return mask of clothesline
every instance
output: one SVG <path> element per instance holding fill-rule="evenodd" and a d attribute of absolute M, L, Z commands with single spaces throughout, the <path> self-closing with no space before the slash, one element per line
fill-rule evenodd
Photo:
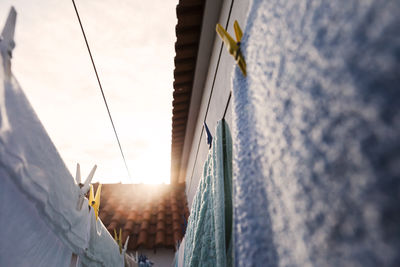
<path fill-rule="evenodd" d="M 126 159 L 123 152 L 121 143 L 116 130 L 111 114 L 105 95 L 103 89 L 97 70 L 92 54 L 90 48 L 84 29 L 74 0 L 72 0 L 72 1 L 80 26 L 85 42 L 90 58 L 93 67 L 98 83 L 103 99 L 105 104 L 114 133 L 124 162 L 128 174 L 128 178 L 132 180 L 129 169 L 127 165 Z"/>

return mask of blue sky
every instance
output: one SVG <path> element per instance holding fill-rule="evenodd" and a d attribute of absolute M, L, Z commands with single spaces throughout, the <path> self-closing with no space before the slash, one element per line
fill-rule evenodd
<path fill-rule="evenodd" d="M 87 0 L 75 0 L 81 16 L 103 86 L 131 173 L 132 179 L 128 178 L 108 116 L 97 83 L 71 1 L 55 1 L 1 0 L 0 5 L 0 25 L 4 25 L 10 6 L 14 5 L 18 13 L 15 37 L 16 47 L 13 54 L 12 69 L 31 103 L 72 174 L 75 173 L 76 163 L 80 163 L 83 176 L 87 175 L 94 164 L 98 165 L 94 180 L 103 182 L 168 183 L 170 178 L 170 161 L 173 67 L 176 17 L 175 10 L 177 1 L 166 0 L 144 1 L 122 0 L 118 1 L 104 0 L 91 1 Z"/>

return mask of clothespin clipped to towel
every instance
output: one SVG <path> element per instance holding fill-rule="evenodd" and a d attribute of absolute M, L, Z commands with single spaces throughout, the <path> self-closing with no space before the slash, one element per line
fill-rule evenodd
<path fill-rule="evenodd" d="M 212 136 L 207 125 L 205 121 L 204 122 L 204 127 L 206 131 L 207 143 L 209 147 L 210 150 L 212 146 Z"/>
<path fill-rule="evenodd" d="M 100 196 L 101 192 L 102 184 L 99 184 L 96 193 L 94 197 L 94 191 L 92 183 L 90 186 L 89 195 L 89 205 L 92 206 L 95 212 L 96 220 L 97 222 L 99 210 L 100 204 Z"/>
<path fill-rule="evenodd" d="M 218 23 L 216 27 L 216 30 L 218 34 L 226 46 L 228 50 L 228 51 L 235 59 L 238 65 L 244 76 L 246 76 L 246 63 L 240 49 L 240 42 L 243 35 L 242 31 L 237 21 L 238 20 L 235 20 L 234 24 L 234 28 L 236 39 L 236 43 L 234 40 L 228 32 Z"/>
<path fill-rule="evenodd" d="M 77 205 L 77 210 L 81 210 L 85 196 L 89 190 L 90 188 L 90 184 L 91 182 L 97 167 L 97 165 L 94 166 L 83 184 L 82 185 L 81 179 L 80 166 L 78 162 L 77 166 L 76 175 L 76 182 L 80 189 L 79 193 L 79 197 Z"/>
<path fill-rule="evenodd" d="M 120 255 L 122 252 L 122 230 L 120 227 L 119 236 L 117 233 L 116 229 L 114 229 L 114 238 L 119 247 Z"/>

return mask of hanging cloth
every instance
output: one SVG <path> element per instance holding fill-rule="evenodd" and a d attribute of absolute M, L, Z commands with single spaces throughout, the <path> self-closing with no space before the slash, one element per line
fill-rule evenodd
<path fill-rule="evenodd" d="M 226 252 L 232 235 L 231 229 L 232 219 L 231 187 L 232 165 L 232 142 L 228 126 L 224 120 L 218 122 L 215 137 L 203 169 L 203 174 L 200 180 L 198 189 L 194 198 L 185 238 L 184 266 L 227 266 L 227 256 Z M 227 187 L 227 194 L 224 193 L 224 187 Z M 228 227 L 224 224 L 227 223 Z"/>
<path fill-rule="evenodd" d="M 71 258 L 73 252 L 68 246 L 64 244 L 49 226 L 38 211 L 33 201 L 27 197 L 12 180 L 20 177 L 11 176 L 0 163 L 0 223 L 1 227 L 0 232 L 0 266 L 48 266 L 69 267 Z"/>
<path fill-rule="evenodd" d="M 82 259 L 81 263 L 82 263 L 81 267 L 96 266 L 113 266 L 120 267 L 124 266 L 124 255 L 120 254 L 118 245 L 113 238 L 109 233 L 105 227 L 100 219 L 96 220 L 94 209 L 90 208 L 89 212 L 90 222 L 90 238 L 88 248 L 85 249 L 86 258 Z"/>

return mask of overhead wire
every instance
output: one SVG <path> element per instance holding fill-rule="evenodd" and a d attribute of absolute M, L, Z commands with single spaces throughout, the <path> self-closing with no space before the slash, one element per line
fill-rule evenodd
<path fill-rule="evenodd" d="M 103 89 L 97 70 L 91 51 L 85 32 L 81 21 L 80 16 L 78 11 L 74 0 L 72 0 L 72 1 L 79 23 L 85 42 L 92 64 L 98 83 L 104 102 L 112 125 L 113 130 L 115 134 L 122 157 L 128 174 L 129 179 L 132 180 L 128 166 L 122 148 L 121 143 L 116 130 L 111 114 L 105 95 Z"/>

